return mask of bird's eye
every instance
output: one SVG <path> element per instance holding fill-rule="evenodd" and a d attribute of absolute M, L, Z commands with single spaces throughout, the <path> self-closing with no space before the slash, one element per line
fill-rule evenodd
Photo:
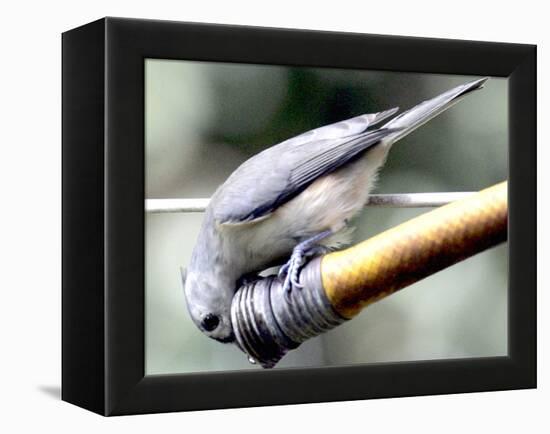
<path fill-rule="evenodd" d="M 201 324 L 203 329 L 207 331 L 212 331 L 218 327 L 220 321 L 219 317 L 213 314 L 207 314 L 202 320 Z"/>

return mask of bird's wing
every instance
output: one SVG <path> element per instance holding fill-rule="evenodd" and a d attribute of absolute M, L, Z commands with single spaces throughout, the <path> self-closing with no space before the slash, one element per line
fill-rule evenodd
<path fill-rule="evenodd" d="M 314 180 L 335 170 L 353 159 L 385 137 L 387 143 L 393 143 L 431 119 L 451 106 L 467 94 L 482 87 L 488 78 L 481 78 L 454 88 L 436 97 L 424 102 L 386 123 L 380 130 L 366 131 L 368 127 L 394 114 L 396 109 L 374 114 L 364 115 L 313 130 L 283 142 L 256 155 L 239 167 L 218 190 L 213 197 L 211 210 L 216 221 L 221 224 L 237 224 L 257 221 L 266 217 L 277 208 L 290 200 L 307 188 Z"/>
<path fill-rule="evenodd" d="M 396 131 L 392 129 L 383 129 L 365 132 L 363 127 L 359 134 L 348 135 L 351 128 L 345 129 L 334 124 L 325 130 L 311 135 L 313 141 L 287 141 L 266 150 L 248 160 L 234 172 L 215 194 L 212 201 L 214 217 L 219 224 L 230 225 L 258 221 L 270 215 L 273 211 L 299 194 L 318 178 L 331 172 L 349 162 L 388 135 Z M 346 135 L 339 137 L 334 134 L 338 130 Z M 352 118 L 347 125 L 354 125 Z M 378 120 L 374 114 L 373 120 Z"/>

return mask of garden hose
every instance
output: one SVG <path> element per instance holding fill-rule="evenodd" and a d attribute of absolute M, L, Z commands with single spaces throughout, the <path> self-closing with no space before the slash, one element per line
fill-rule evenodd
<path fill-rule="evenodd" d="M 453 264 L 505 241 L 507 237 L 507 182 L 503 182 L 472 195 L 421 215 L 347 249 L 330 253 L 309 262 L 301 271 L 300 278 L 301 289 L 295 289 L 288 295 L 283 291 L 281 280 L 276 276 L 269 276 L 243 286 L 235 294 L 232 305 L 232 322 L 238 346 L 254 361 L 267 368 L 273 367 L 287 352 L 309 339 L 323 333 L 352 318 L 368 305 Z"/>

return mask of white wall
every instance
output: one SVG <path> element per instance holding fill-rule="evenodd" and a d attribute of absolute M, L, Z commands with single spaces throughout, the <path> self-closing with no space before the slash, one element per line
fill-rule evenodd
<path fill-rule="evenodd" d="M 527 0 L 509 7 L 503 2 L 492 5 L 470 0 L 458 2 L 396 0 L 389 2 L 348 1 L 328 2 L 273 1 L 269 3 L 237 1 L 115 1 L 63 2 L 51 0 L 46 2 L 5 2 L 0 6 L 1 26 L 0 106 L 3 110 L 1 123 L 0 196 L 2 202 L 0 229 L 0 248 L 2 252 L 0 320 L 1 347 L 0 358 L 2 413 L 0 428 L 1 432 L 98 432 L 148 432 L 154 431 L 241 432 L 254 429 L 258 432 L 353 431 L 461 432 L 505 431 L 540 432 L 549 425 L 545 400 L 549 398 L 548 353 L 548 272 L 540 266 L 539 317 L 539 390 L 352 402 L 104 419 L 52 398 L 59 394 L 60 374 L 60 101 L 61 32 L 105 15 L 389 34 L 530 43 L 539 43 L 539 119 L 548 119 L 548 107 L 540 103 L 548 96 L 548 56 L 544 50 L 549 41 L 547 17 L 543 2 Z M 550 176 L 539 164 L 539 265 L 548 263 L 548 206 L 542 201 Z M 539 161 L 548 162 L 548 135 L 545 122 L 540 122 Z"/>

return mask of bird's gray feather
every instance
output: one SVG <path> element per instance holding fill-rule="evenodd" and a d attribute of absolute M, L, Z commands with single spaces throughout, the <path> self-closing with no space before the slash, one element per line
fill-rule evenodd
<path fill-rule="evenodd" d="M 268 215 L 280 206 L 295 197 L 319 177 L 328 174 L 352 160 L 385 137 L 397 131 L 392 129 L 382 129 L 374 131 L 364 131 L 369 127 L 395 113 L 396 108 L 381 113 L 364 115 L 304 133 L 270 148 L 260 153 L 243 163 L 217 191 L 212 201 L 217 204 L 213 210 L 215 220 L 220 224 L 233 224 L 258 220 Z M 254 186 L 247 185 L 245 181 L 252 179 L 256 181 Z"/>
<path fill-rule="evenodd" d="M 392 119 L 382 126 L 385 128 L 394 128 L 400 130 L 393 135 L 389 139 L 393 142 L 397 141 L 440 114 L 459 101 L 466 95 L 473 91 L 482 88 L 488 78 L 481 78 L 465 84 L 458 86 L 431 99 L 422 102 Z"/>

